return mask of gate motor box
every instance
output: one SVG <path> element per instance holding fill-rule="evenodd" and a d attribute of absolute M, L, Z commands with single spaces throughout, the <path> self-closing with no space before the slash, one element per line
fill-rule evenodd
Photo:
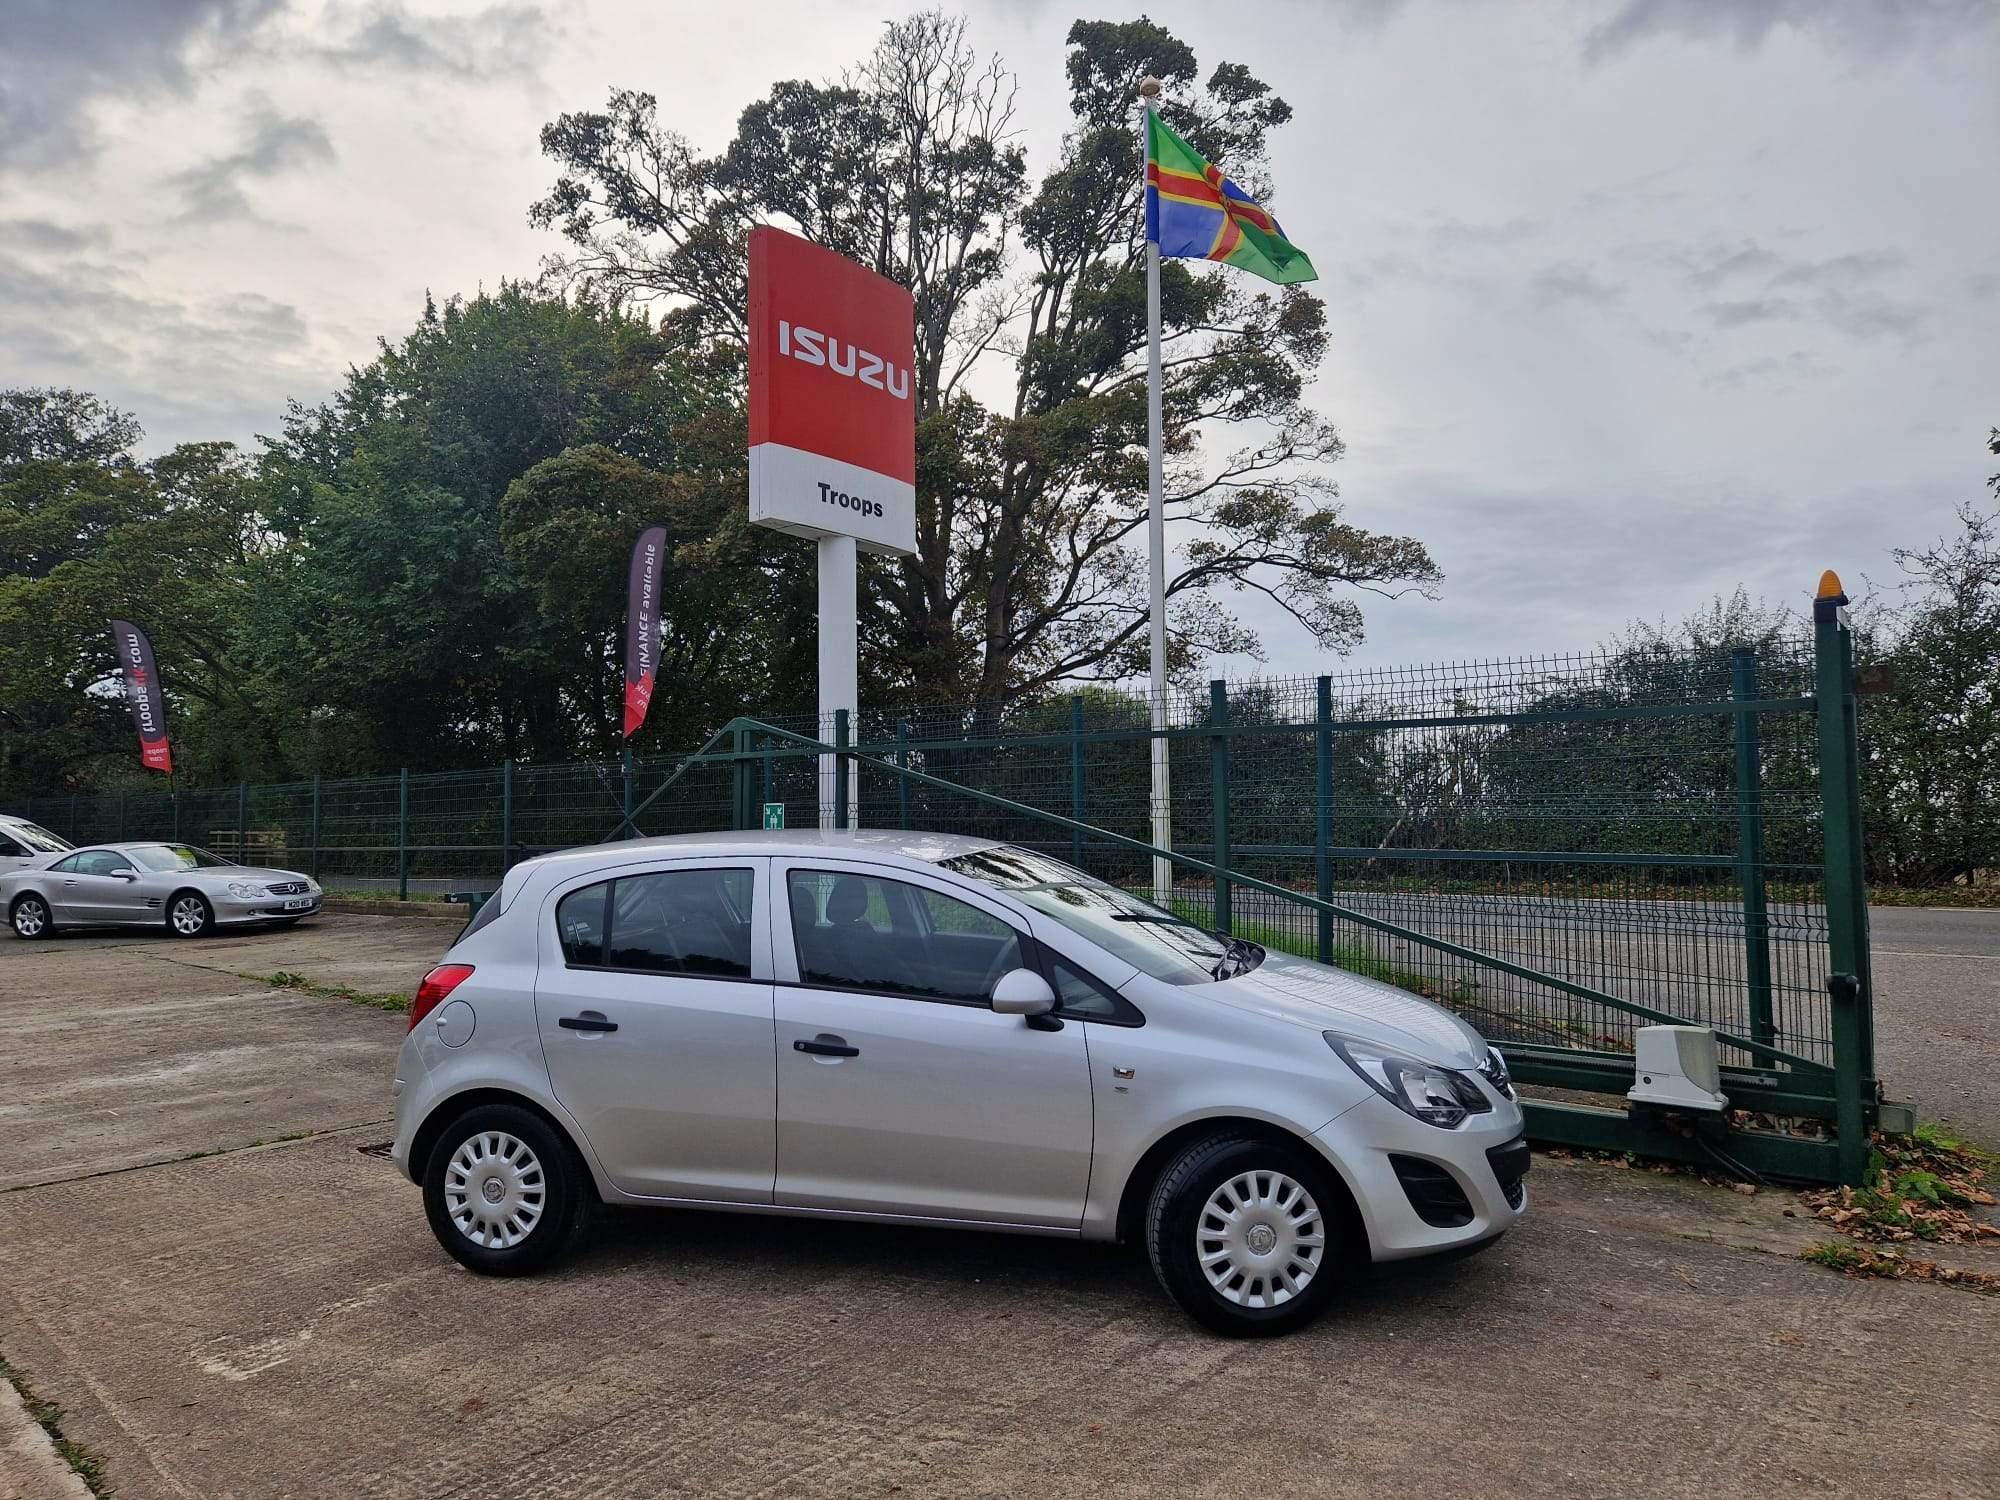
<path fill-rule="evenodd" d="M 1728 1097 L 1721 1091 L 1717 1039 L 1712 1027 L 1657 1025 L 1639 1028 L 1635 1033 L 1635 1083 L 1626 1098 L 1634 1106 L 1716 1115 L 1728 1108 Z"/>

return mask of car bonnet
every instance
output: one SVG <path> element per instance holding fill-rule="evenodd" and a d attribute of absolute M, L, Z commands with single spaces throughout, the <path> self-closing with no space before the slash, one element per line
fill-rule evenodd
<path fill-rule="evenodd" d="M 1203 989 L 1213 999 L 1253 1012 L 1321 1030 L 1331 1030 L 1428 1062 L 1455 1068 L 1471 1068 L 1486 1057 L 1487 1043 L 1477 1030 L 1444 1008 L 1393 986 L 1272 950 L 1256 968 Z"/>

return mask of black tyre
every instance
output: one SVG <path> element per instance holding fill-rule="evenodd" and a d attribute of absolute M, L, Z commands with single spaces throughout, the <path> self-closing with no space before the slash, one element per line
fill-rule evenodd
<path fill-rule="evenodd" d="M 51 909 L 42 897 L 28 892 L 17 899 L 10 910 L 10 924 L 18 937 L 27 940 L 45 939 L 53 934 L 55 926 Z"/>
<path fill-rule="evenodd" d="M 165 924 L 169 933 L 177 938 L 190 939 L 203 937 L 212 932 L 214 925 L 213 911 L 208 901 L 196 891 L 185 890 L 174 893 L 167 902 Z"/>
<path fill-rule="evenodd" d="M 1153 1269 L 1166 1291 L 1189 1316 L 1213 1331 L 1232 1336 L 1271 1336 L 1291 1331 L 1318 1317 L 1352 1273 L 1357 1258 L 1348 1197 L 1335 1176 L 1306 1149 L 1264 1139 L 1225 1134 L 1197 1141 L 1166 1166 L 1155 1185 L 1145 1219 L 1146 1245 Z"/>
<path fill-rule="evenodd" d="M 475 1107 L 450 1125 L 437 1140 L 422 1180 L 427 1220 L 443 1248 L 462 1264 L 482 1274 L 501 1276 L 528 1275 L 543 1269 L 564 1252 L 580 1229 L 595 1188 L 570 1146 L 540 1116 L 516 1105 L 492 1104 Z"/>

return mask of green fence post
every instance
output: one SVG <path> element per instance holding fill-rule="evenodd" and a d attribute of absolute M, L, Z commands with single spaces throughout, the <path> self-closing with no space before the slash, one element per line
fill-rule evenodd
<path fill-rule="evenodd" d="M 79 841 L 80 832 L 78 807 L 79 803 L 78 794 L 72 793 L 70 800 L 70 810 L 67 831 L 67 835 L 73 843 Z"/>
<path fill-rule="evenodd" d="M 1331 902 L 1333 884 L 1331 851 L 1332 797 L 1332 690 L 1330 676 L 1319 676 L 1316 683 L 1316 788 L 1315 861 L 1316 895 L 1321 902 Z M 1317 955 L 1320 962 L 1331 963 L 1333 950 L 1333 919 L 1331 913 L 1323 910 L 1317 913 Z"/>
<path fill-rule="evenodd" d="M 1754 711 L 1739 709 L 1734 715 L 1738 841 L 1737 869 L 1740 881 L 1750 1038 L 1772 1045 L 1778 1036 L 1773 1006 L 1772 959 L 1764 857 L 1764 825 L 1761 786 L 1761 754 L 1759 717 Z M 1754 702 L 1760 697 L 1756 651 L 1746 647 L 1732 653 L 1732 696 L 1739 705 Z"/>
<path fill-rule="evenodd" d="M 1855 975 L 1837 972 L 1828 976 L 1832 1041 L 1836 1058 L 1835 1105 L 1839 1177 L 1846 1186 L 1863 1185 L 1870 1147 L 1867 1131 L 1862 1071 L 1855 1061 L 1862 1053 L 1866 1019 L 1862 988 Z"/>
<path fill-rule="evenodd" d="M 1856 918 L 1860 896 L 1860 874 L 1854 854 L 1858 846 L 1858 801 L 1849 752 L 1849 692 L 1840 608 L 1849 601 L 1829 572 L 1814 603 L 1814 690 L 1824 852 L 1823 885 L 1833 1019 L 1831 1039 L 1835 1074 L 1838 1167 L 1842 1181 L 1857 1185 L 1865 1168 L 1868 1145 L 1860 1116 L 1867 1000 L 1862 968 L 1864 945 Z M 1844 979 L 1850 991 L 1843 997 L 1839 981 Z M 1851 1114 L 1845 1101 L 1855 1101 Z"/>
<path fill-rule="evenodd" d="M 1071 726 L 1070 741 L 1071 763 L 1071 818 L 1080 823 L 1086 821 L 1086 787 L 1084 741 L 1084 702 L 1082 694 L 1073 694 L 1071 700 Z M 1072 864 L 1081 868 L 1084 860 L 1083 839 L 1081 829 L 1072 829 Z"/>
<path fill-rule="evenodd" d="M 1843 712 L 1846 779 L 1852 796 L 1853 815 L 1850 821 L 1848 858 L 1852 876 L 1850 896 L 1852 909 L 1851 926 L 1857 950 L 1856 975 L 1859 982 L 1859 1038 L 1860 1072 L 1864 1078 L 1876 1078 L 1872 1001 L 1872 943 L 1866 893 L 1865 842 L 1858 741 L 1859 698 L 1855 690 L 1856 680 L 1853 632 L 1844 622 L 1840 630 L 1842 680 L 1848 686 Z"/>
<path fill-rule="evenodd" d="M 731 788 L 732 796 L 731 827 L 739 831 L 746 830 L 754 826 L 749 818 L 750 767 L 746 757 L 747 752 L 746 731 L 740 724 L 732 730 Z"/>
<path fill-rule="evenodd" d="M 639 833 L 632 823 L 634 800 L 632 751 L 628 747 L 621 754 L 622 803 L 624 820 L 620 838 L 631 839 Z"/>
<path fill-rule="evenodd" d="M 847 753 L 849 747 L 850 725 L 849 711 L 843 708 L 835 710 L 834 740 L 835 750 L 834 773 L 834 828 L 843 830 L 849 827 L 848 801 L 850 769 Z"/>
<path fill-rule="evenodd" d="M 908 744 L 909 738 L 909 724 L 906 718 L 899 717 L 896 724 L 897 764 L 901 770 L 908 771 L 910 763 Z M 910 825 L 910 810 L 909 781 L 907 776 L 898 776 L 897 781 L 899 828 L 908 832 Z"/>
<path fill-rule="evenodd" d="M 239 781 L 236 818 L 237 830 L 237 852 L 240 863 L 247 852 L 247 782 Z"/>
<path fill-rule="evenodd" d="M 1213 922 L 1216 931 L 1228 935 L 1232 929 L 1231 884 L 1221 872 L 1230 868 L 1228 708 L 1227 684 L 1219 679 L 1210 682 L 1210 712 L 1212 747 L 1212 793 L 1213 847 L 1211 862 L 1215 865 Z"/>
<path fill-rule="evenodd" d="M 311 808 L 311 848 L 309 873 L 316 881 L 320 871 L 320 848 L 322 832 L 322 785 L 321 776 L 315 773 L 312 783 Z"/>
<path fill-rule="evenodd" d="M 127 794 L 122 789 L 118 795 L 118 817 L 117 824 L 118 832 L 117 837 L 120 842 L 126 841 L 127 833 Z"/>
<path fill-rule="evenodd" d="M 398 833 L 398 900 L 408 900 L 408 853 L 409 774 L 406 767 L 399 771 Z"/>
<path fill-rule="evenodd" d="M 500 837 L 501 849 L 501 876 L 503 880 L 511 867 L 513 844 L 514 798 L 514 762 L 510 756 L 501 762 L 502 798 Z"/>

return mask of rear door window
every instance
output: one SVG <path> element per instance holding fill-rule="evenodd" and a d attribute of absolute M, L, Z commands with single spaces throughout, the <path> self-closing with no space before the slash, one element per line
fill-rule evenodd
<path fill-rule="evenodd" d="M 751 923 L 755 874 L 749 869 L 702 869 L 658 872 L 622 877 L 569 893 L 557 905 L 557 926 L 567 964 L 578 966 L 716 978 L 751 978 Z"/>

